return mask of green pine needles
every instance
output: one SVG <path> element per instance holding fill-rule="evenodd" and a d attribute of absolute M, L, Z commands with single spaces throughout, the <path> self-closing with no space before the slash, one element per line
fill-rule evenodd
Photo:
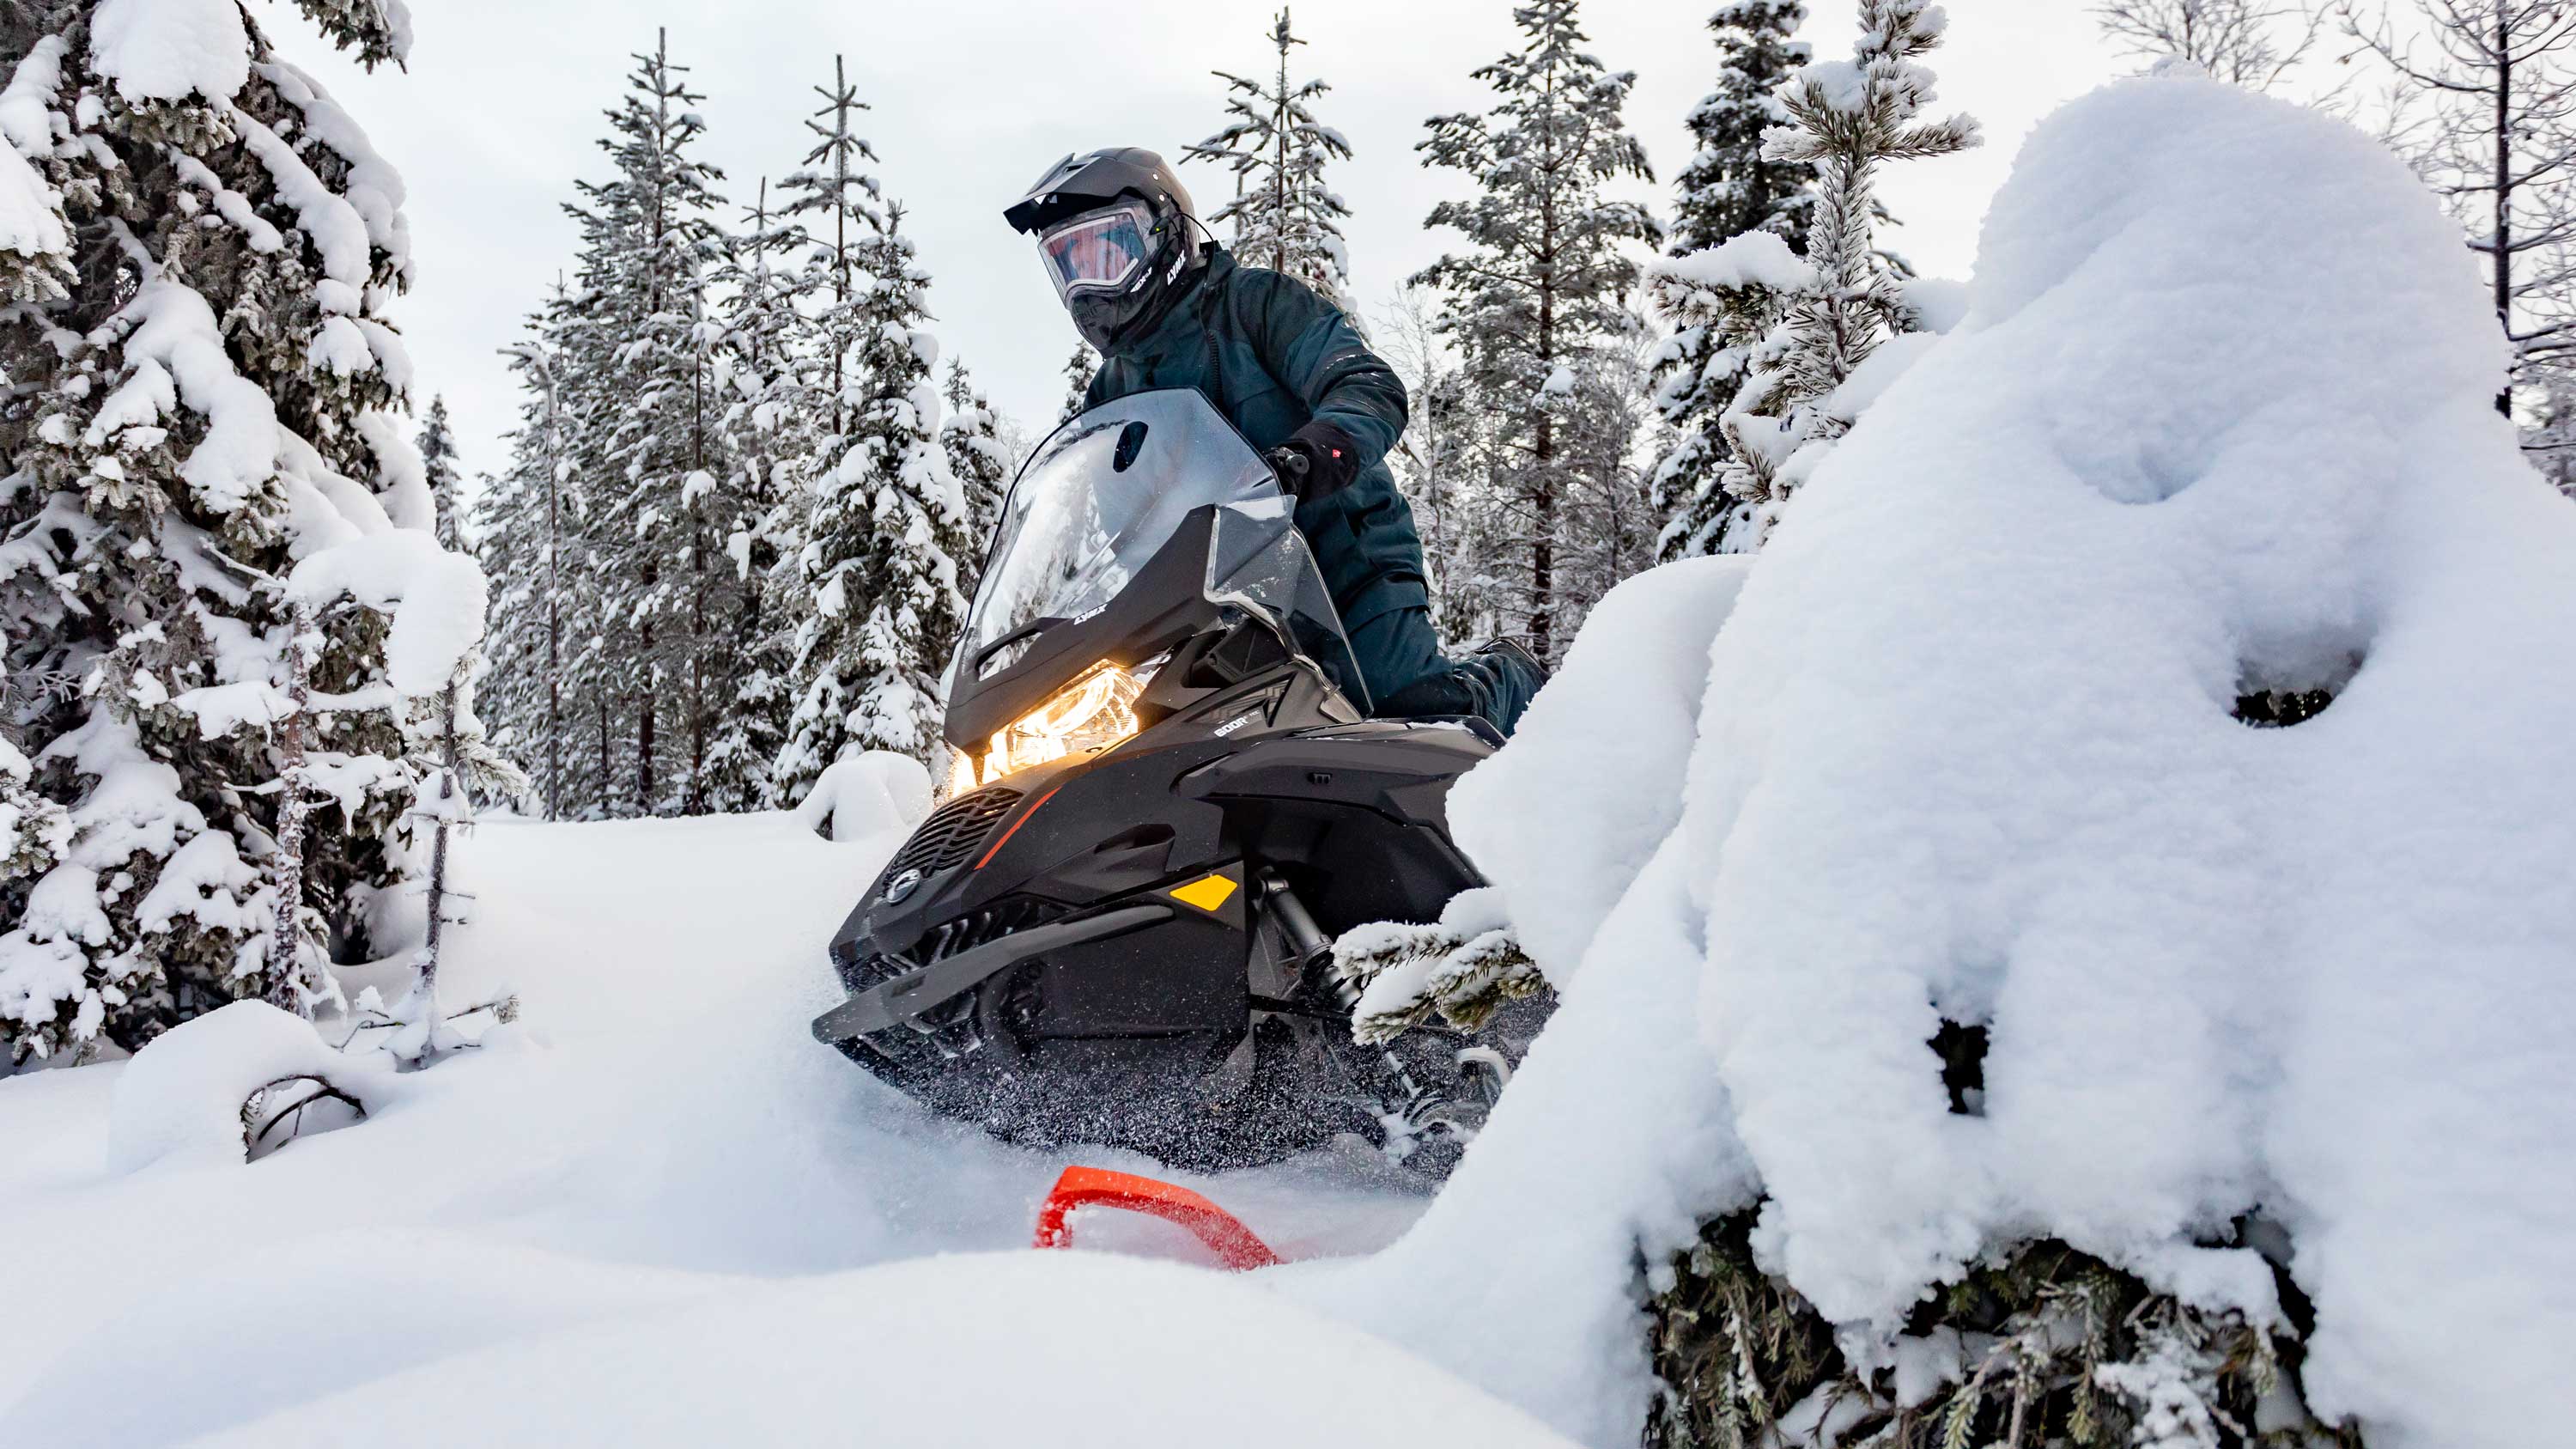
<path fill-rule="evenodd" d="M 1737 1449 L 1828 1445 L 1861 1449 L 2363 1449 L 2358 1431 L 2316 1423 L 2300 1393 L 2298 1327 L 2197 1310 L 2092 1256 L 2053 1239 L 2029 1243 L 1976 1268 L 1923 1304 L 1885 1362 L 1856 1363 L 1815 1308 L 1755 1264 L 1750 1241 L 1755 1212 L 1748 1210 L 1706 1223 L 1697 1242 L 1654 1275 L 1647 1307 L 1650 1352 L 1658 1383 L 1643 1442 L 1651 1449 Z M 2289 1317 L 2304 1320 L 2305 1301 L 2288 1289 Z"/>

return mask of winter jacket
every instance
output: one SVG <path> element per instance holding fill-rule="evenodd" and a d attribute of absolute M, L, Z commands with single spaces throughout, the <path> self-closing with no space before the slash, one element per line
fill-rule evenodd
<path fill-rule="evenodd" d="M 1384 460 L 1407 422 L 1407 396 L 1395 372 L 1369 349 L 1343 313 L 1302 282 L 1270 269 L 1240 266 L 1222 247 L 1211 247 L 1208 261 L 1143 335 L 1121 343 L 1103 359 L 1084 399 L 1087 407 L 1156 388 L 1193 387 L 1209 398 L 1257 450 L 1268 452 L 1313 420 L 1330 424 L 1357 447 L 1361 467 L 1346 488 L 1300 504 L 1295 517 L 1349 631 L 1393 609 L 1428 606 L 1423 560 L 1411 514 Z"/>

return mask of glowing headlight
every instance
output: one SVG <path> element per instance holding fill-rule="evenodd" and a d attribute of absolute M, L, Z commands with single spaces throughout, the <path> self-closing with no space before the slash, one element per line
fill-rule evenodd
<path fill-rule="evenodd" d="M 1141 726 L 1133 706 L 1151 676 L 1150 665 L 1136 672 L 1105 661 L 1093 667 L 1035 709 L 992 737 L 982 763 L 981 783 L 989 783 L 1014 772 L 1071 755 L 1103 751 L 1136 734 Z M 972 764 L 960 755 L 960 780 Z"/>

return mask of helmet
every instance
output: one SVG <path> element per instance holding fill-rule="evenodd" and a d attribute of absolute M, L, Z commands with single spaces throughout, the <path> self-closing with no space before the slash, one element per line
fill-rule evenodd
<path fill-rule="evenodd" d="M 1199 257 L 1195 210 L 1186 189 L 1159 155 L 1139 148 L 1119 148 L 1066 157 L 1051 167 L 1003 216 L 1017 232 L 1036 235 L 1051 279 L 1086 342 L 1104 352 L 1121 332 L 1158 317 L 1178 278 Z"/>

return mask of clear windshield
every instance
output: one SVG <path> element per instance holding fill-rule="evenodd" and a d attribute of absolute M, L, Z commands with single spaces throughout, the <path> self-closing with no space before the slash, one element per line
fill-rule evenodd
<path fill-rule="evenodd" d="M 1367 704 L 1330 602 L 1268 466 L 1195 390 L 1175 389 L 1136 394 L 1089 411 L 1052 434 L 1023 468 L 1005 504 L 992 554 L 969 619 L 959 665 L 987 678 L 1014 663 L 1025 645 L 1052 624 L 1079 619 L 1106 605 L 1165 544 L 1192 510 L 1212 504 L 1225 506 L 1207 582 L 1209 597 L 1262 611 L 1294 634 L 1300 647 L 1330 671 L 1363 709 Z"/>

